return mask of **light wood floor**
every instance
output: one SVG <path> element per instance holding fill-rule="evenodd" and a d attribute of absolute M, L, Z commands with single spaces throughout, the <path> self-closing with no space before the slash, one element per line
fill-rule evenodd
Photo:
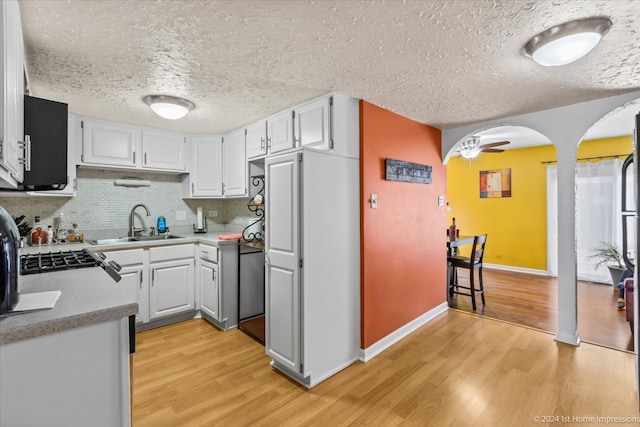
<path fill-rule="evenodd" d="M 486 306 L 482 306 L 480 298 L 476 298 L 478 306 L 476 313 L 480 315 L 546 331 L 555 333 L 557 329 L 557 278 L 504 271 L 485 268 L 483 273 L 485 290 Z M 578 281 L 578 333 L 582 341 L 588 342 L 626 351 L 633 351 L 633 339 L 625 311 L 617 309 L 618 292 L 613 290 L 612 286 L 597 283 Z M 456 295 L 450 302 L 450 307 L 473 313 L 470 297 Z M 463 283 L 468 283 L 468 270 L 459 269 L 459 280 Z"/>
<path fill-rule="evenodd" d="M 450 309 L 365 364 L 357 362 L 309 391 L 289 380 L 269 366 L 269 359 L 259 343 L 236 329 L 223 333 L 200 318 L 138 334 L 135 358 L 134 426 L 376 426 L 525 426 L 544 416 L 639 417 L 635 391 L 633 354 L 583 343 L 579 348 L 555 342 L 550 334 L 464 313 Z"/>

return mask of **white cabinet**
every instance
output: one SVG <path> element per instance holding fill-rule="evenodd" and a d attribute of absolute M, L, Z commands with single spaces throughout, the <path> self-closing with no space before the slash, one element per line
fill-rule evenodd
<path fill-rule="evenodd" d="M 238 314 L 238 245 L 231 243 L 224 243 L 219 247 L 200 243 L 198 247 L 198 286 L 200 310 L 206 320 L 223 330 L 227 330 L 237 325 Z"/>
<path fill-rule="evenodd" d="M 272 117 L 267 120 L 267 153 L 270 154 L 277 153 L 289 149 L 294 148 L 295 144 L 293 138 L 293 117 L 294 113 L 292 110 L 288 110 Z"/>
<path fill-rule="evenodd" d="M 240 130 L 229 134 L 224 138 L 223 151 L 223 161 L 224 177 L 223 182 L 224 196 L 247 196 L 247 168 L 245 144 L 245 130 Z"/>
<path fill-rule="evenodd" d="M 0 55 L 2 74 L 2 79 L 0 86 L 0 93 L 2 97 L 0 104 L 0 186 L 14 188 L 23 180 L 23 162 L 26 156 L 25 147 L 22 142 L 24 135 L 23 126 L 24 104 L 24 49 L 19 4 L 14 0 L 9 0 L 1 2 L 0 9 L 2 26 L 0 30 L 0 43 L 2 47 L 2 55 Z"/>
<path fill-rule="evenodd" d="M 153 320 L 195 310 L 195 291 L 193 245 L 176 245 L 178 246 L 154 247 L 149 249 L 149 267 L 151 278 L 149 293 L 149 319 Z"/>
<path fill-rule="evenodd" d="M 205 260 L 201 260 L 199 270 L 199 282 L 201 295 L 200 304 L 201 302 L 200 309 L 218 321 L 223 321 L 220 317 L 220 296 L 218 268 L 217 264 Z"/>
<path fill-rule="evenodd" d="M 223 164 L 223 158 L 222 137 L 215 135 L 198 135 L 189 138 L 189 173 L 182 177 L 182 192 L 183 198 L 220 197 L 223 195 L 223 178 L 222 174 Z"/>
<path fill-rule="evenodd" d="M 251 159 L 279 152 L 296 147 L 293 137 L 293 110 L 288 110 L 271 117 L 265 120 L 261 120 L 252 124 L 246 128 L 246 158 Z"/>
<path fill-rule="evenodd" d="M 298 146 L 327 150 L 333 148 L 333 142 L 330 135 L 330 117 L 332 97 L 325 97 L 295 108 L 294 129 L 294 138 Z"/>
<path fill-rule="evenodd" d="M 122 267 L 120 272 L 121 280 L 117 284 L 125 293 L 134 299 L 138 304 L 138 312 L 136 315 L 136 323 L 143 323 L 149 321 L 149 301 L 148 303 L 149 275 L 147 269 L 148 265 L 145 256 L 145 252 L 143 249 L 119 250 L 118 251 L 104 252 L 107 261 L 114 261 Z"/>
<path fill-rule="evenodd" d="M 142 168 L 149 169 L 154 169 L 166 171 L 175 171 L 182 172 L 186 171 L 185 151 L 186 143 L 186 137 L 181 134 L 150 129 L 143 129 L 142 134 Z"/>
<path fill-rule="evenodd" d="M 267 203 L 265 215 L 266 235 L 265 248 L 266 256 L 265 277 L 266 353 L 273 359 L 273 366 L 305 386 L 312 387 L 357 360 L 360 345 L 359 294 L 359 196 L 358 159 L 339 156 L 323 151 L 304 149 L 299 151 L 265 158 L 265 166 Z M 334 206 L 341 206 L 337 212 Z M 358 126 L 358 120 L 352 126 Z"/>
<path fill-rule="evenodd" d="M 262 156 L 266 154 L 267 140 L 267 124 L 266 120 L 261 120 L 252 124 L 246 128 L 246 155 L 247 159 L 250 159 Z"/>
<path fill-rule="evenodd" d="M 90 119 L 83 119 L 79 122 L 82 129 L 82 137 L 80 141 L 80 163 L 85 165 L 127 167 L 132 168 L 138 167 L 140 163 L 140 143 L 141 133 L 139 128 L 122 124 Z"/>
<path fill-rule="evenodd" d="M 79 118 L 79 123 L 81 130 L 78 145 L 79 149 L 77 161 L 79 166 L 96 167 L 107 169 L 123 169 L 143 171 L 151 171 L 175 173 L 183 173 L 187 171 L 186 154 L 186 137 L 182 134 L 90 118 Z"/>

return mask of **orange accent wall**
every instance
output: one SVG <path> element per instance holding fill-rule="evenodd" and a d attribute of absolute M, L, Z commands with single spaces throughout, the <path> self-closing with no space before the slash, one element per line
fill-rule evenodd
<path fill-rule="evenodd" d="M 446 196 L 446 168 L 442 163 L 440 130 L 414 121 L 364 101 L 360 101 L 361 224 L 361 347 L 366 348 L 433 308 L 446 301 L 446 207 L 438 205 L 438 195 Z M 422 184 L 385 181 L 385 157 L 432 166 L 432 184 Z M 371 209 L 369 200 L 372 193 L 378 194 L 378 209 Z"/>

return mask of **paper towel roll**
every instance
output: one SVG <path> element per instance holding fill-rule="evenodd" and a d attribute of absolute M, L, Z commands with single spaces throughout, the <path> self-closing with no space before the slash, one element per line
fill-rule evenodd
<path fill-rule="evenodd" d="M 197 219 L 196 228 L 200 230 L 204 228 L 203 212 L 202 207 L 198 207 L 197 210 Z"/>

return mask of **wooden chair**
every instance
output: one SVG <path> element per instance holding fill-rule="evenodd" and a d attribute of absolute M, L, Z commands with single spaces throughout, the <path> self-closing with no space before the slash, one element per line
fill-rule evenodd
<path fill-rule="evenodd" d="M 456 255 L 448 257 L 448 262 L 451 263 L 452 269 L 449 285 L 449 296 L 452 297 L 454 293 L 471 297 L 473 310 L 476 311 L 476 294 L 481 294 L 482 304 L 485 305 L 485 301 L 482 272 L 484 251 L 487 235 L 483 235 L 475 236 L 470 257 Z M 457 268 L 469 269 L 469 286 L 463 286 L 458 283 L 457 278 Z M 479 281 L 477 290 L 475 284 L 475 270 L 478 270 Z"/>

